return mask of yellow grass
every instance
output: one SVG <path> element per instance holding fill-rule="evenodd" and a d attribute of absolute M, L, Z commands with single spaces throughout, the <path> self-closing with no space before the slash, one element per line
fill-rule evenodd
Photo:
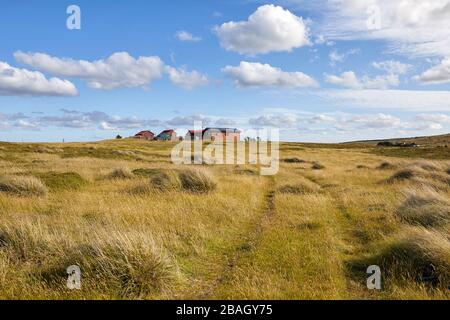
<path fill-rule="evenodd" d="M 449 202 L 450 187 L 446 179 L 449 162 L 445 160 L 433 161 L 379 156 L 358 148 L 332 148 L 293 144 L 281 144 L 280 171 L 276 176 L 262 177 L 256 165 L 173 165 L 170 159 L 171 143 L 124 140 L 97 143 L 63 144 L 1 144 L 0 175 L 4 184 L 14 182 L 22 192 L 12 192 L 6 187 L 0 189 L 0 298 L 9 299 L 246 299 L 450 299 L 450 294 L 445 287 L 450 267 L 447 253 L 450 229 L 446 219 L 433 224 L 411 222 L 411 215 L 418 219 L 431 218 Z M 366 289 L 366 267 L 377 263 L 382 269 L 383 288 L 380 292 Z M 82 290 L 68 290 L 66 268 L 71 265 L 79 265 L 82 273 Z M 432 265 L 434 282 L 420 277 Z M 398 178 L 398 172 L 412 170 L 413 178 Z M 408 199 L 412 196 L 427 198 L 421 202 Z M 30 192 L 39 184 L 44 193 Z M 399 215 L 407 208 L 409 219 Z"/>

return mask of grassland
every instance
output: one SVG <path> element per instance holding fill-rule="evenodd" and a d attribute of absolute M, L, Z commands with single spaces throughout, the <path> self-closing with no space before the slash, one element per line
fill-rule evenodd
<path fill-rule="evenodd" d="M 92 143 L 34 144 L 0 143 L 0 298 L 9 299 L 450 299 L 450 229 L 449 225 L 450 153 L 445 147 L 416 148 L 397 154 L 395 150 L 357 145 L 281 144 L 280 171 L 276 176 L 260 176 L 257 167 L 248 165 L 173 165 L 170 159 L 171 143 L 115 140 Z M 366 267 L 373 264 L 380 265 L 382 272 L 382 291 L 371 291 L 366 288 Z M 71 265 L 80 265 L 82 273 L 82 290 L 68 290 L 66 268 Z"/>

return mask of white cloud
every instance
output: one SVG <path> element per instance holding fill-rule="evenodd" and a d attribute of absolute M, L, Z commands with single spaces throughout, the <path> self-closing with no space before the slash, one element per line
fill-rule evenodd
<path fill-rule="evenodd" d="M 299 120 L 300 120 L 298 115 L 293 113 L 280 113 L 276 114 L 273 114 L 260 116 L 255 118 L 249 118 L 249 124 L 258 127 L 267 127 L 290 128 L 295 128 L 298 124 Z"/>
<path fill-rule="evenodd" d="M 427 70 L 420 75 L 415 76 L 414 79 L 421 82 L 425 84 L 435 84 L 450 83 L 450 58 L 446 58 L 441 61 L 441 63 Z"/>
<path fill-rule="evenodd" d="M 401 109 L 418 112 L 450 112 L 449 104 L 450 98 L 450 91 L 444 91 L 394 90 L 319 90 L 321 91 L 310 92 L 310 94 L 317 95 L 331 106 L 340 107 L 350 107 L 384 109 Z"/>
<path fill-rule="evenodd" d="M 400 119 L 391 115 L 381 113 L 374 115 L 361 115 L 355 116 L 345 121 L 347 123 L 357 124 L 360 127 L 364 128 L 377 129 L 397 127 L 401 127 L 402 123 Z"/>
<path fill-rule="evenodd" d="M 210 123 L 211 123 L 211 118 L 205 116 L 198 114 L 200 115 L 182 116 L 178 116 L 171 119 L 167 121 L 167 125 L 168 124 L 172 126 L 194 126 L 194 122 L 202 122 L 204 126 Z"/>
<path fill-rule="evenodd" d="M 271 52 L 290 51 L 295 48 L 301 47 L 310 43 L 308 37 L 308 29 L 302 18 L 295 15 L 279 6 L 271 5 L 265 5 L 260 7 L 245 21 L 234 22 L 234 21 L 225 23 L 215 28 L 216 33 L 220 40 L 221 46 L 227 50 L 249 55 L 264 54 Z"/>
<path fill-rule="evenodd" d="M 329 83 L 347 88 L 356 89 L 389 89 L 387 88 L 398 86 L 400 82 L 398 76 L 394 74 L 381 75 L 371 78 L 367 76 L 363 76 L 362 78 L 358 78 L 352 70 L 347 72 L 343 72 L 340 76 L 332 75 L 325 75 L 325 81 Z"/>
<path fill-rule="evenodd" d="M 417 121 L 426 122 L 445 123 L 450 123 L 450 115 L 444 114 L 420 114 L 415 117 L 416 122 Z"/>
<path fill-rule="evenodd" d="M 331 51 L 329 55 L 330 63 L 333 67 L 336 63 L 340 62 L 343 62 L 346 58 L 352 55 L 358 54 L 361 51 L 358 49 L 352 49 L 344 53 L 340 53 L 336 50 Z"/>
<path fill-rule="evenodd" d="M 58 78 L 51 78 L 47 79 L 44 74 L 36 71 L 30 71 L 26 69 L 15 68 L 4 62 L 0 62 L 0 95 L 37 96 L 74 96 L 78 94 L 77 90 L 74 84 L 67 80 L 63 80 Z"/>
<path fill-rule="evenodd" d="M 400 1 L 384 0 L 330 0 L 321 2 L 326 12 L 320 25 L 318 32 L 325 35 L 326 39 L 336 40 L 369 39 L 377 39 L 386 40 L 390 42 L 391 51 L 414 56 L 450 56 L 450 0 L 404 0 Z"/>
<path fill-rule="evenodd" d="M 398 61 L 390 60 L 386 60 L 388 61 L 374 62 L 372 63 L 373 67 L 377 69 L 385 71 L 390 74 L 399 74 L 399 75 L 408 73 L 413 67 L 413 66 L 409 64 L 405 64 Z"/>
<path fill-rule="evenodd" d="M 112 89 L 126 87 L 142 87 L 161 77 L 163 69 L 163 62 L 156 56 L 140 57 L 136 59 L 131 56 L 126 52 L 119 52 L 113 54 L 105 60 L 101 59 L 92 62 L 84 60 L 75 60 L 68 58 L 61 58 L 55 57 L 42 53 L 25 53 L 17 50 L 14 55 L 19 62 L 26 64 L 42 71 L 62 76 L 80 78 L 86 80 L 89 87 L 96 89 Z"/>
<path fill-rule="evenodd" d="M 167 66 L 165 71 L 169 76 L 170 81 L 174 84 L 189 90 L 200 86 L 204 86 L 209 84 L 209 80 L 207 76 L 195 70 L 190 72 L 182 68 L 177 69 L 169 66 Z"/>
<path fill-rule="evenodd" d="M 221 70 L 225 73 L 225 74 L 234 79 L 236 86 L 241 87 L 275 86 L 286 87 L 314 87 L 318 85 L 315 80 L 309 76 L 301 72 L 288 72 L 284 71 L 279 68 L 273 67 L 268 64 L 255 63 L 251 62 L 241 61 L 240 66 L 227 66 Z"/>
<path fill-rule="evenodd" d="M 184 30 L 181 30 L 176 32 L 175 37 L 179 40 L 185 42 L 197 42 L 201 41 L 201 38 L 194 35 Z"/>

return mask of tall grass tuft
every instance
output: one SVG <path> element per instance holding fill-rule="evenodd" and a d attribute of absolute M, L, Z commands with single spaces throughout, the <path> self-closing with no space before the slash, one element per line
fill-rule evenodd
<path fill-rule="evenodd" d="M 389 162 L 383 162 L 376 168 L 379 170 L 388 170 L 395 169 L 397 166 Z"/>
<path fill-rule="evenodd" d="M 22 196 L 42 196 L 46 195 L 48 191 L 47 187 L 43 184 L 41 180 L 33 176 L 4 176 L 0 178 L 0 192 L 4 192 L 15 195 Z"/>
<path fill-rule="evenodd" d="M 322 163 L 315 161 L 317 162 L 313 162 L 312 169 L 315 170 L 321 170 L 325 168 L 325 166 L 321 164 Z"/>
<path fill-rule="evenodd" d="M 143 298 L 147 295 L 161 291 L 168 290 L 172 283 L 180 278 L 180 273 L 175 260 L 166 253 L 163 247 L 156 242 L 147 232 L 138 231 L 128 232 L 113 232 L 99 231 L 92 234 L 85 239 L 77 240 L 69 239 L 62 233 L 39 224 L 20 223 L 15 225 L 7 225 L 0 227 L 0 246 L 3 253 L 13 262 L 25 263 L 34 267 L 35 277 L 50 286 L 62 286 L 67 279 L 66 268 L 71 265 L 78 265 L 82 271 L 83 286 L 114 292 L 117 298 Z"/>
<path fill-rule="evenodd" d="M 181 185 L 184 190 L 196 193 L 207 193 L 216 189 L 217 185 L 216 181 L 209 175 L 206 171 L 198 169 L 188 169 L 179 173 L 179 177 L 180 179 Z"/>
<path fill-rule="evenodd" d="M 409 227 L 387 241 L 382 247 L 378 254 L 370 259 L 370 263 L 378 265 L 386 272 L 386 274 L 394 279 L 410 279 L 440 287 L 447 289 L 450 284 L 450 240 L 442 233 L 435 230 L 430 230 L 423 227 Z"/>
<path fill-rule="evenodd" d="M 179 190 L 181 186 L 181 183 L 176 172 L 172 171 L 168 170 L 170 171 L 161 171 L 157 173 L 154 174 L 150 179 L 151 184 L 153 187 L 162 191 Z"/>
<path fill-rule="evenodd" d="M 411 164 L 410 167 L 414 168 L 415 167 L 421 168 L 422 169 L 426 171 L 434 172 L 439 171 L 442 169 L 441 166 L 434 162 L 430 161 L 422 160 L 423 161 L 418 161 Z"/>
<path fill-rule="evenodd" d="M 133 173 L 129 168 L 125 167 L 121 168 L 118 168 L 113 170 L 108 176 L 108 178 L 113 179 L 130 179 L 134 177 Z"/>
<path fill-rule="evenodd" d="M 418 176 L 419 174 L 419 172 L 413 169 L 404 169 L 396 172 L 389 178 L 387 180 L 388 183 L 394 183 L 398 181 L 410 180 Z"/>
<path fill-rule="evenodd" d="M 408 223 L 413 224 L 421 225 L 426 227 L 442 225 L 450 222 L 450 202 L 448 198 L 438 193 L 430 188 L 423 188 L 418 190 L 414 189 L 408 191 L 406 200 L 402 204 L 397 210 L 396 213 L 402 220 Z"/>

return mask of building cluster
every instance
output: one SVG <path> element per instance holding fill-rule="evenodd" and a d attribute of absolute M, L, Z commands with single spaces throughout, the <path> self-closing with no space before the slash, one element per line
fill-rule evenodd
<path fill-rule="evenodd" d="M 147 130 L 139 132 L 132 137 L 134 138 L 143 140 L 156 141 L 170 141 L 193 140 L 216 141 L 220 141 L 235 142 L 240 141 L 240 130 L 233 128 L 207 128 L 200 130 L 189 130 L 184 137 L 178 136 L 175 130 L 171 129 L 165 130 L 160 133 L 156 135 L 151 131 Z"/>

